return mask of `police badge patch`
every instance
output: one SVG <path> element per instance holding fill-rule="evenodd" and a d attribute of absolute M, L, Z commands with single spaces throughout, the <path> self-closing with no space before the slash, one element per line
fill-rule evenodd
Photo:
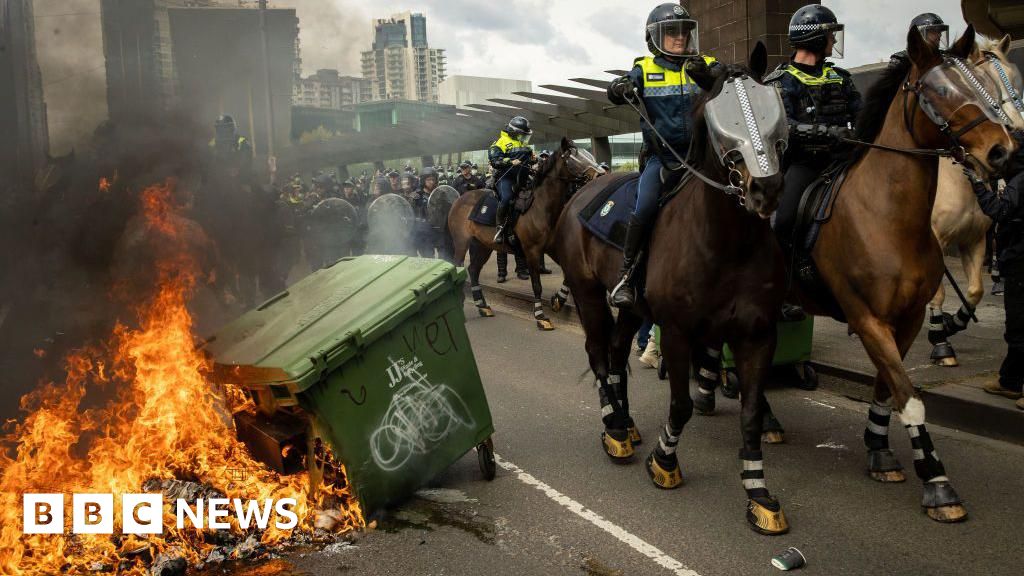
<path fill-rule="evenodd" d="M 480 214 L 484 214 L 487 212 L 488 208 L 487 206 L 482 206 L 480 210 Z"/>
<path fill-rule="evenodd" d="M 616 202 L 609 200 L 602 208 L 599 214 L 602 218 L 608 215 L 614 206 Z"/>
<path fill-rule="evenodd" d="M 673 9 L 674 14 L 678 16 L 683 16 L 685 15 L 685 11 L 682 7 L 677 5 Z"/>

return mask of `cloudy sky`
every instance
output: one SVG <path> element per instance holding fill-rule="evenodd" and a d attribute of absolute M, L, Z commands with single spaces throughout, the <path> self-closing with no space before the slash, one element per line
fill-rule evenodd
<path fill-rule="evenodd" d="M 634 0 L 521 0 L 498 2 L 483 0 L 270 0 L 273 7 L 295 7 L 299 18 L 304 73 L 309 74 L 320 68 L 336 68 L 347 74 L 359 75 L 359 52 L 368 48 L 371 40 L 371 19 L 409 10 L 427 14 L 430 45 L 448 50 L 448 73 L 526 79 L 538 86 L 547 83 L 564 83 L 568 78 L 585 76 L 604 78 L 603 70 L 629 67 L 634 57 L 647 53 L 643 38 L 643 24 L 648 11 L 658 0 L 640 4 Z M 37 41 L 50 121 L 53 153 L 64 153 L 86 136 L 106 114 L 105 90 L 99 0 L 35 0 Z M 910 18 L 928 9 L 946 17 L 953 34 L 959 34 L 966 26 L 960 17 L 959 0 L 825 0 L 847 26 L 846 39 L 847 58 L 839 64 L 848 67 L 887 60 L 889 54 L 902 48 Z"/>

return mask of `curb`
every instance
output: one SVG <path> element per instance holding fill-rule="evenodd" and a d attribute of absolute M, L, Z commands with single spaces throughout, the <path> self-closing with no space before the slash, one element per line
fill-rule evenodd
<path fill-rule="evenodd" d="M 920 390 L 926 404 L 928 421 L 946 427 L 1024 446 L 1024 412 L 1016 408 L 1013 401 L 986 393 L 979 388 L 958 383 L 948 383 Z M 820 375 L 831 377 L 821 379 L 821 387 L 858 401 L 870 402 L 875 375 L 824 362 L 812 361 L 811 363 Z M 481 282 L 486 296 L 517 311 L 532 315 L 533 307 L 532 296 L 513 288 Z M 544 297 L 544 309 L 556 327 L 568 325 L 580 329 L 581 325 L 574 305 L 571 301 L 558 313 L 551 311 L 549 303 L 552 294 Z"/>

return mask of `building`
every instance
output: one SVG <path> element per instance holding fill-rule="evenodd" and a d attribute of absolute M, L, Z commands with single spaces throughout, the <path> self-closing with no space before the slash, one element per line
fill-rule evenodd
<path fill-rule="evenodd" d="M 439 102 L 443 104 L 454 105 L 459 108 L 465 108 L 470 104 L 486 103 L 490 98 L 514 98 L 513 92 L 530 92 L 532 88 L 532 82 L 527 80 L 520 80 L 460 75 L 456 75 L 446 78 L 439 86 Z"/>
<path fill-rule="evenodd" d="M 370 81 L 363 78 L 348 76 L 341 76 L 337 70 L 329 69 L 322 69 L 307 78 L 301 78 L 296 82 L 292 102 L 296 106 L 339 110 L 345 107 L 371 100 Z"/>
<path fill-rule="evenodd" d="M 371 50 L 362 52 L 362 75 L 371 81 L 371 101 L 392 99 L 439 103 L 438 87 L 446 77 L 446 57 L 443 49 L 430 49 L 427 40 L 426 17 L 422 14 L 406 12 L 386 19 L 373 20 L 373 42 Z"/>
<path fill-rule="evenodd" d="M 0 135 L 0 193 L 10 184 L 19 184 L 24 188 L 30 187 L 36 174 L 48 161 L 49 145 L 47 116 L 43 94 L 41 74 L 36 55 L 33 7 L 32 0 L 0 0 Z"/>
<path fill-rule="evenodd" d="M 1012 38 L 1019 39 L 1024 37 L 1024 7 L 1019 0 L 961 0 L 961 7 L 965 20 L 973 23 L 978 31 L 994 39 L 1000 38 L 1005 34 L 1009 34 Z"/>
<path fill-rule="evenodd" d="M 416 101 L 390 100 L 384 101 L 363 103 L 354 108 L 356 114 L 354 126 L 357 131 L 362 132 L 377 130 L 397 125 L 436 120 L 446 122 L 453 120 L 457 114 L 454 106 L 420 102 Z"/>
<path fill-rule="evenodd" d="M 777 0 L 773 2 L 740 0 L 691 0 L 687 6 L 692 17 L 700 23 L 700 50 L 728 64 L 746 63 L 751 52 L 758 41 L 764 42 L 769 54 L 769 70 L 789 58 L 791 50 L 788 44 L 788 24 L 793 13 L 808 2 L 804 0 Z"/>

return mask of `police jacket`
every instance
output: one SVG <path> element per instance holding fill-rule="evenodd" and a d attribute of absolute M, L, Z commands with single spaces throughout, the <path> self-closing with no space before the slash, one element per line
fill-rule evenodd
<path fill-rule="evenodd" d="M 480 189 L 484 187 L 484 182 L 480 177 L 471 175 L 467 178 L 460 174 L 452 180 L 451 186 L 457 190 L 460 196 L 470 191 Z"/>
<path fill-rule="evenodd" d="M 499 178 L 512 167 L 513 160 L 519 160 L 524 164 L 528 163 L 532 157 L 534 151 L 527 144 L 511 136 L 506 131 L 501 131 L 499 139 L 494 142 L 490 147 L 488 153 L 489 161 L 494 170 L 496 177 Z"/>
<path fill-rule="evenodd" d="M 790 128 L 790 141 L 786 154 L 787 158 L 798 158 L 803 155 L 828 152 L 835 140 L 825 134 L 827 127 L 844 127 L 855 122 L 862 106 L 861 96 L 847 71 L 826 61 L 818 65 L 812 66 L 791 62 L 783 64 L 763 79 L 765 83 L 777 86 L 780 90 Z"/>
<path fill-rule="evenodd" d="M 1011 164 L 1011 173 L 1015 173 L 1006 183 L 1002 195 L 997 194 L 993 189 L 981 183 L 974 184 L 974 189 L 979 205 L 984 213 L 996 223 L 996 244 L 1001 272 L 1024 273 L 1024 150 L 1018 150 Z"/>
<path fill-rule="evenodd" d="M 636 87 L 647 114 L 656 129 L 679 155 L 685 155 L 690 143 L 692 132 L 691 111 L 701 90 L 683 68 L 685 61 L 673 61 L 660 56 L 635 58 L 634 65 L 628 76 Z M 670 151 L 664 148 L 652 129 L 646 122 L 641 121 L 644 145 L 653 152 L 665 163 L 672 165 L 678 164 Z M 619 105 L 626 103 L 609 89 L 609 98 L 612 103 Z M 717 61 L 713 57 L 701 56 L 708 65 L 716 65 Z"/>

